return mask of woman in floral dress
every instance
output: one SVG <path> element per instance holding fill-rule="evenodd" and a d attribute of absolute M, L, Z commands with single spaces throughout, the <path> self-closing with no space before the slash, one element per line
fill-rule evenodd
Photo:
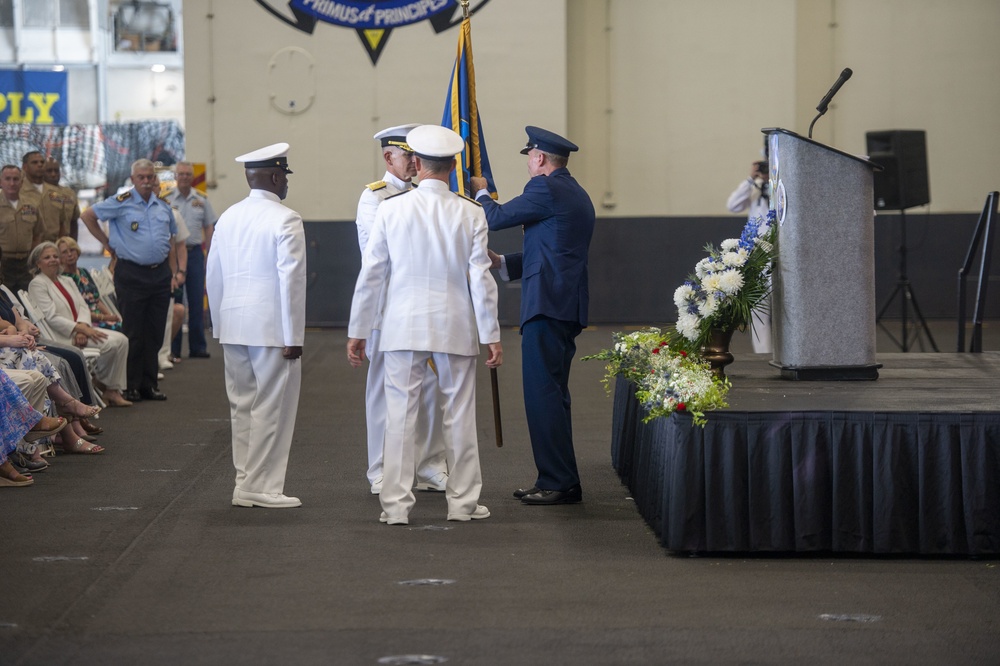
<path fill-rule="evenodd" d="M 43 416 L 40 412 L 33 409 L 11 378 L 0 369 L 0 487 L 14 487 L 31 485 L 33 480 L 32 476 L 20 474 L 11 464 L 8 458 L 15 450 L 18 442 L 25 438 L 34 439 L 53 434 L 53 430 L 58 430 L 64 421 Z"/>
<path fill-rule="evenodd" d="M 48 382 L 47 392 L 50 400 L 55 404 L 55 410 L 72 421 L 71 427 L 62 434 L 62 446 L 69 453 L 100 453 L 104 448 L 92 443 L 93 439 L 78 421 L 79 418 L 94 417 L 101 411 L 99 407 L 85 405 L 74 398 L 60 385 L 61 377 L 52 364 L 36 347 L 36 341 L 32 336 L 19 330 L 18 325 L 23 320 L 7 299 L 5 294 L 0 294 L 0 368 L 6 369 L 35 370 L 42 373 Z M 26 453 L 37 459 L 35 447 Z"/>

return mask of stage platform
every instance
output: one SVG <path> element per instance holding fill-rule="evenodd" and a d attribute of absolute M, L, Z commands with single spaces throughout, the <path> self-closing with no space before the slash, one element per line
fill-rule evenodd
<path fill-rule="evenodd" d="M 684 552 L 828 552 L 967 555 L 1000 554 L 1000 403 L 998 399 L 999 353 L 977 354 L 880 354 L 880 379 L 867 382 L 797 382 L 782 379 L 764 355 L 742 355 L 726 371 L 732 382 L 728 409 L 709 413 L 706 428 L 695 427 L 685 414 L 644 424 L 631 384 L 620 379 L 616 386 L 612 441 L 613 465 L 633 494 L 642 515 L 668 549 Z"/>

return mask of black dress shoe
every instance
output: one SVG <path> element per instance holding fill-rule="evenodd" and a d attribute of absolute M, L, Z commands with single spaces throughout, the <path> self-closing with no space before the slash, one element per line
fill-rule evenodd
<path fill-rule="evenodd" d="M 142 399 L 145 400 L 162 401 L 168 399 L 165 394 L 154 388 L 147 389 L 140 389 L 139 393 L 140 393 Z"/>
<path fill-rule="evenodd" d="M 210 358 L 211 356 L 209 352 L 205 351 L 193 351 L 189 353 L 189 358 Z"/>
<path fill-rule="evenodd" d="M 143 398 L 139 390 L 135 389 L 129 389 L 122 392 L 122 397 L 126 400 L 132 402 L 140 402 Z"/>
<path fill-rule="evenodd" d="M 550 505 L 578 503 L 582 501 L 582 491 L 580 486 L 575 486 L 565 491 L 560 491 L 540 490 L 535 493 L 526 495 L 521 498 L 522 503 L 532 505 Z"/>
<path fill-rule="evenodd" d="M 514 498 L 521 499 L 527 495 L 537 493 L 541 490 L 533 485 L 531 488 L 525 489 L 518 489 L 512 493 Z"/>

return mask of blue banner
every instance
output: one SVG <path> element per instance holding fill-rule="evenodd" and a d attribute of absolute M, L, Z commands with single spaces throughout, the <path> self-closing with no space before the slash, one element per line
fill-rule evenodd
<path fill-rule="evenodd" d="M 457 0 L 382 0 L 363 2 L 355 0 L 291 0 L 289 5 L 294 11 L 298 11 L 323 21 L 341 26 L 359 29 L 392 29 L 425 20 L 438 13 L 455 6 Z"/>
<path fill-rule="evenodd" d="M 0 70 L 0 123 L 15 124 L 64 125 L 68 124 L 67 72 L 47 72 L 12 70 Z"/>
<path fill-rule="evenodd" d="M 496 190 L 488 157 L 476 100 L 475 76 L 471 40 L 471 21 L 466 17 L 461 26 L 456 59 L 449 84 L 443 116 L 441 124 L 460 134 L 465 141 L 465 148 L 461 154 L 459 167 L 451 175 L 451 190 L 472 198 L 476 192 L 468 192 L 470 175 L 487 179 L 489 193 L 496 199 Z"/>

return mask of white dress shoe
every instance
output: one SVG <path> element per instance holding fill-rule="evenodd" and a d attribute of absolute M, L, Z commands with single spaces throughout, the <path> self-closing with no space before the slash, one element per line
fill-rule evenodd
<path fill-rule="evenodd" d="M 174 368 L 174 364 L 167 360 L 160 360 L 158 366 L 160 371 L 166 370 Z"/>
<path fill-rule="evenodd" d="M 408 518 L 404 517 L 400 518 L 389 518 L 386 512 L 382 512 L 379 519 L 381 523 L 384 523 L 390 525 L 408 525 Z"/>
<path fill-rule="evenodd" d="M 297 497 L 291 497 L 278 493 L 256 493 L 244 491 L 238 489 L 234 491 L 233 506 L 252 507 L 256 506 L 266 508 L 293 508 L 301 506 L 302 502 Z"/>
<path fill-rule="evenodd" d="M 480 520 L 490 517 L 491 514 L 487 507 L 478 504 L 476 508 L 471 514 L 455 514 L 449 513 L 446 520 L 453 521 L 459 521 Z"/>
<path fill-rule="evenodd" d="M 383 482 L 383 477 L 380 476 L 376 481 L 371 484 L 371 495 L 378 495 L 380 494 Z"/>
<path fill-rule="evenodd" d="M 417 483 L 416 487 L 418 491 L 426 491 L 445 492 L 449 477 L 447 472 L 440 472 L 429 479 L 420 481 Z"/>

